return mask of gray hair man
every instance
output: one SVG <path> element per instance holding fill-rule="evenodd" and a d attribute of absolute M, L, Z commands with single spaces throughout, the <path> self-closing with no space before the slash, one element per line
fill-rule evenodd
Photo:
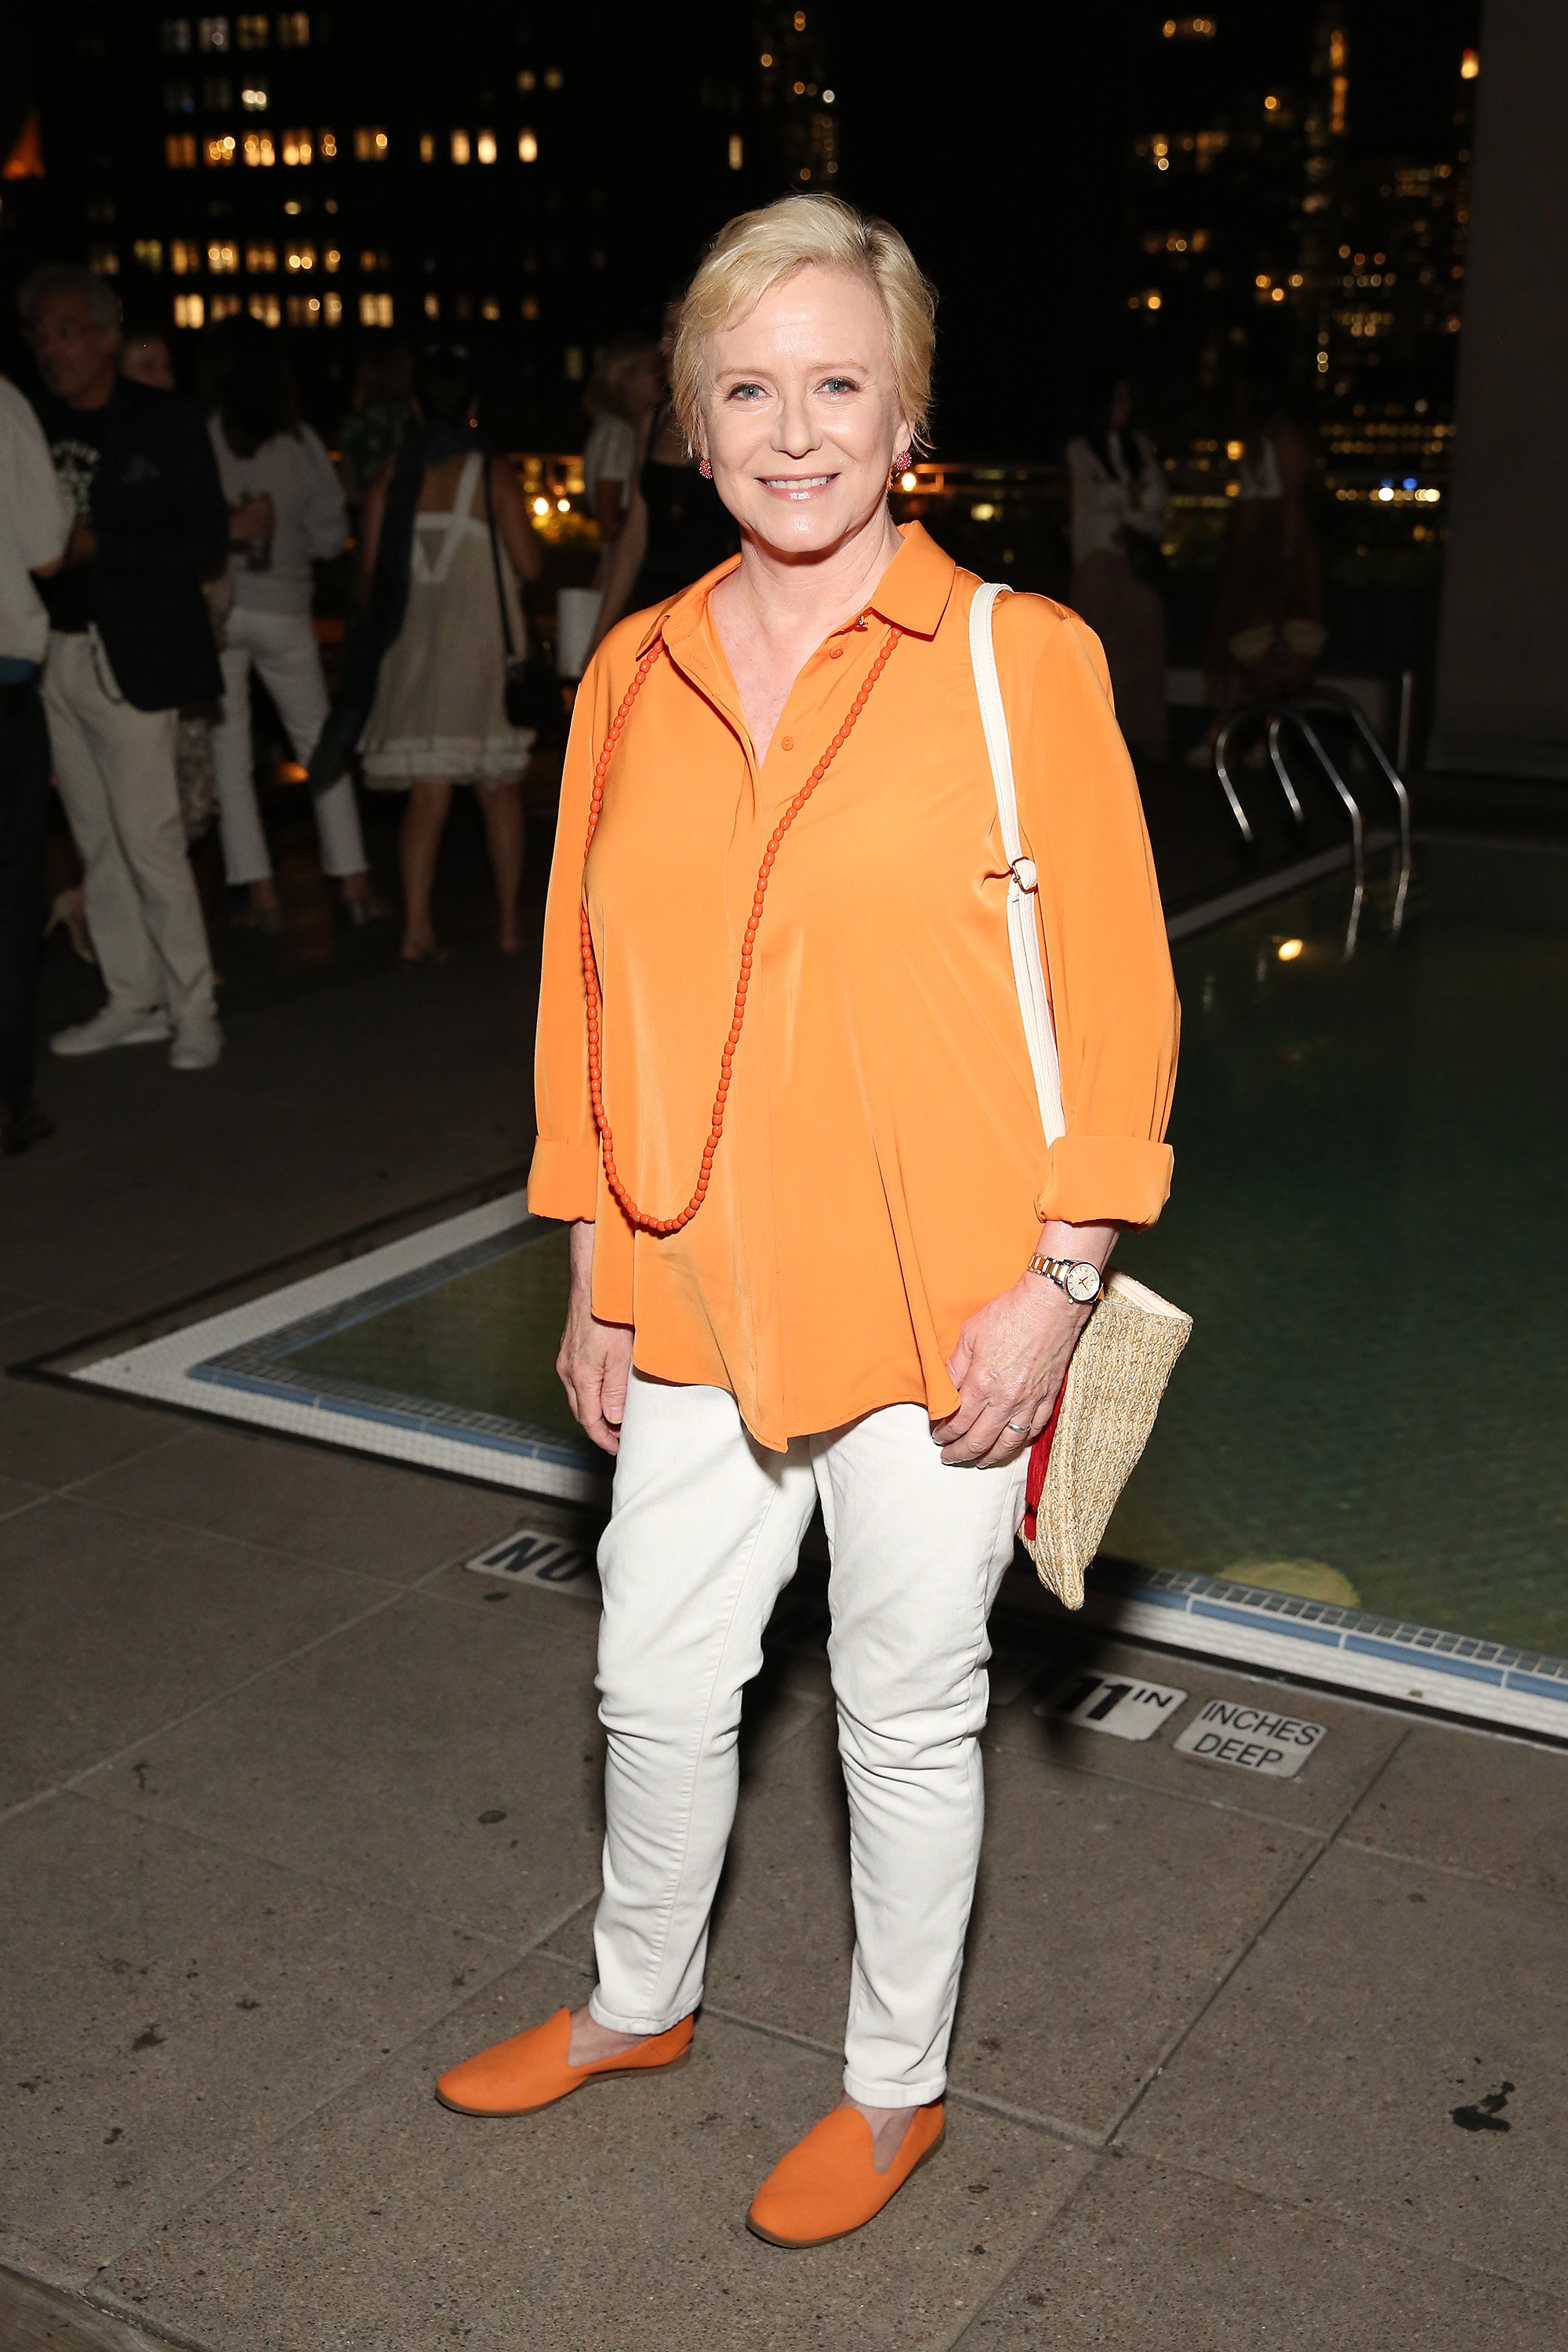
<path fill-rule="evenodd" d="M 99 1013 L 52 1039 L 53 1052 L 68 1056 L 172 1039 L 168 1059 L 177 1070 L 208 1067 L 221 1054 L 210 954 L 181 821 L 174 762 L 178 706 L 218 698 L 222 681 L 200 584 L 226 557 L 227 513 L 201 415 L 175 394 L 126 380 L 120 373 L 121 309 L 112 289 L 89 270 L 52 264 L 34 271 L 19 290 L 23 326 L 46 391 L 37 411 L 77 518 L 58 572 L 40 584 L 51 624 L 44 689 L 56 779 L 83 861 L 86 919 L 109 995 Z"/>

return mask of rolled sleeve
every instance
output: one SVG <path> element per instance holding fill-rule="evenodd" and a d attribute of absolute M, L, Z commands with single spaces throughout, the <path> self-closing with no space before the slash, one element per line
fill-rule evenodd
<path fill-rule="evenodd" d="M 1128 1138 L 1074 1134 L 1064 1137 L 1047 1150 L 1043 1185 L 1034 1203 L 1041 1223 L 1055 1219 L 1072 1223 L 1114 1223 L 1136 1227 L 1153 1223 L 1170 1193 L 1173 1155 L 1167 1144 Z"/>
<path fill-rule="evenodd" d="M 598 1152 L 594 1147 L 540 1137 L 536 1142 L 529 1174 L 527 1189 L 529 1209 L 534 1215 L 568 1222 L 595 1219 L 597 1201 Z"/>

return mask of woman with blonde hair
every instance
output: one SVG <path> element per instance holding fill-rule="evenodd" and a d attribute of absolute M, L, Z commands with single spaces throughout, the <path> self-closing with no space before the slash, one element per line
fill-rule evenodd
<path fill-rule="evenodd" d="M 672 373 L 679 415 L 741 532 L 741 555 L 608 635 L 577 697 L 546 921 L 531 1206 L 571 1223 L 572 1290 L 559 1369 L 579 1423 L 616 1461 L 612 1513 L 600 1551 L 607 1828 L 592 1997 L 452 2068 L 437 2086 L 448 2107 L 486 2117 L 532 2113 L 595 2077 L 679 2063 L 691 2043 L 712 1900 L 734 1811 L 741 1696 L 819 1498 L 832 1550 L 830 1656 L 849 1808 L 856 1932 L 842 2102 L 774 2167 L 746 2219 L 771 2243 L 812 2246 L 867 2223 L 942 2140 L 947 2054 L 980 1843 L 987 1615 L 1013 1552 L 1028 1446 L 1047 1423 L 1120 1227 L 1150 1223 L 1164 1201 L 1176 1005 L 1140 803 L 1095 640 L 1071 613 L 1035 595 L 1002 599 L 994 633 L 1028 857 L 1050 971 L 1068 1132 L 1046 1147 L 1006 938 L 1009 877 L 971 665 L 970 609 L 980 585 L 887 504 L 928 415 L 934 302 L 900 236 L 828 196 L 795 196 L 729 224 L 699 269 L 682 310 Z"/>

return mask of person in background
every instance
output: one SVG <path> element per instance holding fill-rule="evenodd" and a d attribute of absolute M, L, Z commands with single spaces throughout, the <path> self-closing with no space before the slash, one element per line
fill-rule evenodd
<path fill-rule="evenodd" d="M 124 331 L 120 362 L 121 373 L 131 380 L 154 389 L 171 391 L 177 389 L 171 349 L 164 332 L 155 325 L 127 324 Z"/>
<path fill-rule="evenodd" d="M 45 824 L 48 801 L 49 755 L 37 683 L 49 635 L 47 615 L 31 575 L 56 572 L 74 520 L 37 420 L 26 398 L 9 380 L 0 376 L 0 1151 L 16 1153 L 52 1132 L 51 1123 L 34 1099 L 37 961 L 43 923 Z"/>
<path fill-rule="evenodd" d="M 357 534 L 370 490 L 394 458 L 405 435 L 418 419 L 413 394 L 415 362 L 406 344 L 384 339 L 367 345 L 358 356 L 353 404 L 338 430 L 339 457 L 343 491 Z"/>
<path fill-rule="evenodd" d="M 42 585 L 51 628 L 43 688 L 56 779 L 83 863 L 87 922 L 109 997 L 98 1014 L 51 1039 L 54 1053 L 73 1056 L 172 1038 L 168 1060 L 179 1071 L 209 1067 L 222 1053 L 209 950 L 182 825 L 175 766 L 178 707 L 217 698 L 222 685 L 201 583 L 223 563 L 228 522 L 215 459 L 198 411 L 177 395 L 128 381 L 119 373 L 120 308 L 112 289 L 91 270 L 48 264 L 32 272 L 18 292 L 23 324 L 46 389 L 39 417 L 77 516 L 60 570 Z"/>
<path fill-rule="evenodd" d="M 521 660 L 526 638 L 516 579 L 537 579 L 542 555 L 514 468 L 475 431 L 473 384 L 465 357 L 456 352 L 426 362 L 419 380 L 421 417 L 367 502 L 363 548 L 370 616 L 384 639 L 374 703 L 359 743 L 367 787 L 406 792 L 400 850 L 405 898 L 404 961 L 426 962 L 437 953 L 431 900 L 439 847 L 456 784 L 476 784 L 496 887 L 500 950 L 514 954 L 526 838 L 520 785 L 533 738 L 510 724 L 506 707 L 507 656 L 500 599 L 504 595 L 512 646 Z"/>
<path fill-rule="evenodd" d="M 1067 446 L 1072 565 L 1070 602 L 1101 641 L 1111 677 L 1119 722 L 1130 744 L 1152 759 L 1163 759 L 1167 749 L 1165 614 L 1159 583 L 1167 497 L 1163 473 L 1152 443 L 1136 425 L 1133 389 L 1124 376 L 1098 379 L 1085 402 L 1080 431 Z"/>
<path fill-rule="evenodd" d="M 236 314 L 213 327 L 204 354 L 204 381 L 212 406 L 208 429 L 229 509 L 231 605 L 225 624 L 221 658 L 225 704 L 213 745 L 226 877 L 231 887 L 248 888 L 250 921 L 267 931 L 281 929 L 281 912 L 256 792 L 248 677 L 253 664 L 268 689 L 300 762 L 308 766 L 327 715 L 329 699 L 310 617 L 314 563 L 340 554 L 349 535 L 343 494 L 322 441 L 298 418 L 289 365 L 279 336 L 250 317 Z M 346 774 L 312 798 L 323 872 L 338 881 L 348 919 L 359 924 L 387 911 L 374 896 L 352 780 Z"/>
<path fill-rule="evenodd" d="M 601 534 L 601 558 L 595 585 L 602 590 L 608 573 L 611 555 L 631 506 L 637 468 L 638 433 L 665 396 L 658 347 L 645 336 L 623 335 L 614 340 L 603 353 L 584 394 L 584 406 L 592 420 L 583 458 L 586 506 Z"/>
<path fill-rule="evenodd" d="M 1222 721 L 1240 705 L 1291 695 L 1308 684 L 1326 642 L 1318 559 L 1310 521 L 1310 497 L 1314 464 L 1312 441 L 1278 387 L 1251 391 L 1237 497 L 1220 572 L 1205 665 L 1208 691 Z"/>
<path fill-rule="evenodd" d="M 626 613 L 666 602 L 737 551 L 739 541 L 733 522 L 688 444 L 672 405 L 667 400 L 647 417 L 638 436 L 636 488 L 605 580 L 594 644 L 595 647 Z M 668 372 L 679 328 L 679 303 L 667 306 L 660 345 L 661 359 Z"/>

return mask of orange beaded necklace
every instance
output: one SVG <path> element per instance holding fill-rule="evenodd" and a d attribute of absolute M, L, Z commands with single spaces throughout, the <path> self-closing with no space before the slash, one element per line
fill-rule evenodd
<path fill-rule="evenodd" d="M 586 903 L 580 909 L 581 952 L 585 983 L 590 1094 L 608 1188 L 634 1228 L 662 1236 L 679 1232 L 696 1215 L 708 1192 L 716 1152 L 722 1132 L 733 1059 L 743 1024 L 757 934 L 773 865 L 784 839 L 849 736 L 903 631 L 890 624 L 888 639 L 877 654 L 841 727 L 775 826 L 763 856 L 742 945 L 731 1023 L 721 1058 L 721 1073 L 697 1184 L 686 1207 L 671 1219 L 648 1216 L 632 1199 L 616 1168 L 613 1138 L 604 1103 L 602 1064 L 602 1003 Z M 609 765 L 636 699 L 664 649 L 661 636 L 642 657 L 606 736 L 595 770 L 584 856 L 585 864 L 600 818 Z"/>

